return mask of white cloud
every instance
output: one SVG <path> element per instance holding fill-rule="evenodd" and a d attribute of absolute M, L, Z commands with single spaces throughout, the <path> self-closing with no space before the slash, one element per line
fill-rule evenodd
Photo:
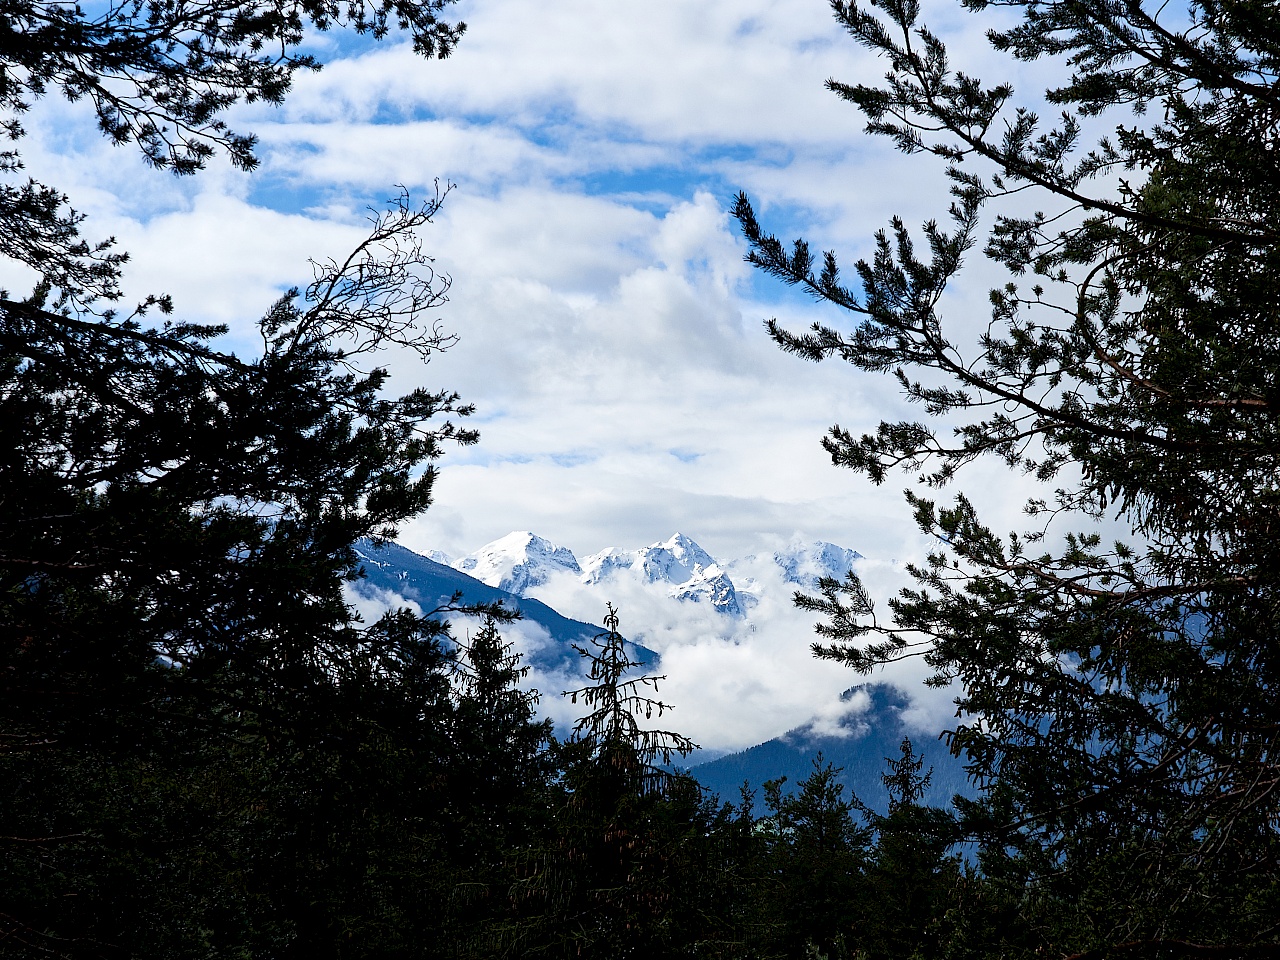
<path fill-rule="evenodd" d="M 947 186 L 928 158 L 907 158 L 861 136 L 862 118 L 821 86 L 827 77 L 873 81 L 884 71 L 811 0 L 663 0 L 632 6 L 570 0 L 555 4 L 480 0 L 463 6 L 471 28 L 452 59 L 427 63 L 392 42 L 299 78 L 285 107 L 235 110 L 233 126 L 262 134 L 264 169 L 247 176 L 217 163 L 194 181 L 146 171 L 134 152 L 110 147 L 94 131 L 83 106 L 44 101 L 32 116 L 26 150 L 33 173 L 66 188 L 89 215 L 88 237 L 115 233 L 134 257 L 127 280 L 131 295 L 170 291 L 186 319 L 229 322 L 242 336 L 282 289 L 308 280 L 307 258 L 340 254 L 361 236 L 365 208 L 404 184 L 421 194 L 439 177 L 460 184 L 423 242 L 456 284 L 441 319 L 463 342 L 425 367 L 405 357 L 388 357 L 398 387 L 453 387 L 478 406 L 482 443 L 443 460 L 436 506 L 404 528 L 407 546 L 461 553 L 515 529 L 531 529 L 582 552 L 661 539 L 680 528 L 720 555 L 737 556 L 798 536 L 839 542 L 865 553 L 881 597 L 902 583 L 898 561 L 920 558 L 926 547 L 901 500 L 902 479 L 880 488 L 832 467 L 817 441 L 833 422 L 860 434 L 884 418 L 912 417 L 887 378 L 861 375 L 835 361 L 816 366 L 779 353 L 759 326 L 770 315 L 793 327 L 845 319 L 749 272 L 725 206 L 744 187 L 785 240 L 793 231 L 857 255 L 894 211 L 914 222 L 945 211 Z M 815 717 L 829 726 L 849 708 L 837 695 L 858 678 L 808 655 L 812 617 L 780 604 L 759 610 L 756 636 L 728 637 L 628 595 L 619 597 L 627 621 L 662 639 L 676 726 L 717 745 L 747 745 Z M 1014 529 L 1029 482 L 985 465 L 969 473 L 976 502 L 994 513 L 996 529 Z M 937 9 L 929 17 L 995 81 L 1032 75 L 1002 67 L 977 36 L 983 22 Z M 977 255 L 949 306 L 962 330 L 985 320 L 986 270 Z M 934 717 L 946 700 L 921 698 L 920 717 Z M 918 687 L 914 667 L 893 676 Z"/>
<path fill-rule="evenodd" d="M 585 0 L 571 0 L 551 6 L 501 0 L 474 6 L 467 37 L 449 62 L 423 65 L 405 45 L 381 47 L 359 58 L 329 65 L 321 73 L 300 78 L 285 111 L 290 120 L 366 117 L 378 111 L 503 116 L 530 126 L 544 126 L 547 115 L 606 128 L 613 135 L 660 139 L 692 139 L 700 142 L 827 139 L 836 134 L 824 123 L 834 112 L 827 98 L 809 96 L 833 72 L 849 73 L 862 59 L 821 6 L 797 0 L 685 3 L 669 0 L 631 7 L 604 6 Z"/>
<path fill-rule="evenodd" d="M 343 599 L 355 612 L 366 626 L 377 622 L 388 610 L 407 609 L 420 617 L 423 612 L 421 606 L 414 601 L 391 591 L 374 588 L 362 583 L 359 589 L 350 584 L 343 584 Z"/>
<path fill-rule="evenodd" d="M 678 601 L 645 581 L 639 568 L 620 571 L 603 585 L 585 585 L 570 572 L 554 575 L 531 593 L 565 614 L 587 622 L 600 622 L 606 598 L 619 610 L 623 634 L 661 654 L 660 672 L 666 675 L 657 696 L 675 709 L 665 720 L 667 727 L 688 735 L 706 749 L 719 752 L 741 749 L 808 723 L 816 735 L 846 735 L 851 731 L 841 721 L 866 709 L 865 696 L 842 699 L 842 692 L 864 680 L 839 664 L 814 659 L 808 651 L 815 638 L 811 614 L 796 610 L 791 601 L 796 585 L 784 582 L 781 571 L 766 555 L 738 562 L 731 572 L 738 586 L 753 578 L 759 598 L 744 619 L 723 616 L 709 608 Z M 936 697 L 921 701 L 909 719 L 918 727 L 936 735 L 951 709 Z M 914 692 L 924 675 L 920 663 L 898 664 L 878 678 Z M 858 567 L 875 590 L 883 587 L 887 578 L 900 573 L 896 565 L 863 561 Z"/>

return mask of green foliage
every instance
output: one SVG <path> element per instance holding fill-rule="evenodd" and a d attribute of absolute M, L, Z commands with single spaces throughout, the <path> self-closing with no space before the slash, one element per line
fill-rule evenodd
<path fill-rule="evenodd" d="M 618 631 L 619 617 L 610 604 L 604 621 L 605 631 L 592 639 L 590 648 L 575 645 L 574 649 L 588 662 L 587 686 L 562 693 L 576 704 L 580 698 L 590 711 L 574 724 L 574 738 L 601 760 L 604 767 L 614 767 L 623 786 L 643 792 L 663 792 L 676 782 L 654 763 L 659 759 L 668 765 L 673 755 L 683 758 L 698 747 L 689 738 L 675 732 L 641 727 L 639 717 L 650 721 L 655 713 L 660 717 L 670 706 L 644 695 L 646 686 L 656 693 L 663 676 L 628 676 L 629 672 L 643 664 L 632 659 L 622 635 Z"/>
<path fill-rule="evenodd" d="M 784 778 L 765 784 L 765 816 L 755 820 L 748 802 L 738 812 L 738 822 L 749 830 L 755 848 L 739 852 L 739 870 L 753 879 L 740 896 L 753 913 L 744 927 L 746 949 L 738 955 L 777 958 L 865 958 L 875 960 L 939 956 L 962 941 L 950 918 L 965 881 L 985 894 L 988 885 L 975 875 L 966 875 L 951 850 L 958 837 L 952 813 L 919 804 L 930 775 L 920 773 L 922 763 L 904 739 L 900 758 L 886 758 L 890 804 L 888 814 L 878 813 L 856 796 L 845 797 L 839 769 L 817 758 L 812 773 L 789 793 Z"/>
<path fill-rule="evenodd" d="M 915 956 L 937 956 L 942 945 L 941 921 L 950 906 L 961 876 L 958 858 L 948 857 L 948 852 L 958 838 L 952 813 L 919 804 L 931 778 L 931 771 L 922 773 L 923 758 L 914 754 L 910 739 L 903 739 L 899 758 L 886 758 L 888 770 L 882 778 L 890 796 L 887 816 L 865 811 L 868 824 L 877 834 L 877 840 L 867 879 L 871 898 L 877 905 L 876 911 L 867 913 L 864 935 L 870 946 L 863 952 L 869 957 L 903 960 Z"/>
<path fill-rule="evenodd" d="M 343 27 L 381 39 L 394 27 L 411 35 L 416 53 L 447 57 L 466 28 L 440 18 L 452 0 L 389 0 L 377 3 L 312 0 L 293 5 L 274 2 L 192 3 L 134 0 L 100 12 L 78 6 L 10 0 L 4 5 L 0 109 L 13 118 L 52 88 L 72 100 L 87 99 L 93 106 L 101 132 L 115 144 L 136 143 L 151 164 L 187 174 L 200 169 L 216 147 L 224 148 L 239 167 L 254 167 L 254 137 L 231 133 L 219 116 L 238 101 L 281 103 L 295 71 L 320 68 L 314 56 L 298 52 L 307 31 Z M 15 119 L 6 124 L 10 137 L 20 135 Z"/>
<path fill-rule="evenodd" d="M 500 636 L 496 621 L 489 616 L 468 643 L 463 643 L 458 704 L 454 718 L 453 761 L 459 765 L 465 790 L 453 815 L 457 826 L 467 824 L 474 833 L 473 845 L 492 847 L 490 856 L 496 859 L 512 844 L 528 843 L 531 823 L 510 817 L 512 810 L 530 811 L 547 805 L 549 788 L 556 772 L 549 748 L 552 741 L 552 721 L 538 719 L 535 710 L 539 694 L 519 688 L 529 669 L 519 665 L 519 654 Z"/>
<path fill-rule="evenodd" d="M 419 321 L 448 294 L 414 234 L 440 207 L 398 198 L 348 259 L 314 263 L 311 282 L 281 298 L 260 321 L 261 353 L 243 358 L 217 349 L 218 329 L 175 322 L 167 297 L 148 297 L 129 314 L 94 306 L 117 298 L 123 255 L 79 237 L 80 217 L 52 187 L 0 183 L 0 237 L 7 255 L 40 275 L 30 297 L 0 297 L 0 956 L 30 957 L 841 957 L 845 958 L 1271 955 L 1280 887 L 1277 449 L 1278 33 L 1268 7 L 1200 0 L 1184 13 L 1137 3 L 1015 1 L 990 42 L 1014 58 L 1060 60 L 1065 81 L 1043 94 L 1060 118 L 957 69 L 913 2 L 836 3 L 840 24 L 891 67 L 881 85 L 828 83 L 903 151 L 941 159 L 954 193 L 949 226 L 892 221 L 848 284 L 836 256 L 768 235 L 744 196 L 735 209 L 757 266 L 850 312 L 852 325 L 769 331 L 785 350 L 892 376 L 927 419 L 885 424 L 860 438 L 837 425 L 823 441 L 833 460 L 881 483 L 899 466 L 925 484 L 906 494 L 918 525 L 939 543 L 881 619 L 859 579 L 827 580 L 800 605 L 823 615 L 816 652 L 863 670 L 917 655 L 961 695 L 952 748 L 965 753 L 984 794 L 948 812 L 920 805 L 929 776 L 908 740 L 887 764 L 888 813 L 844 796 L 835 770 L 820 763 L 794 794 L 770 782 L 759 819 L 750 802 L 718 808 L 670 764 L 694 748 L 680 733 L 651 729 L 658 678 L 637 676 L 611 607 L 577 691 L 587 711 L 566 743 L 555 742 L 493 607 L 474 635 L 455 642 L 441 609 L 361 623 L 345 600 L 359 537 L 384 538 L 431 503 L 436 457 L 476 435 L 447 419 L 471 412 L 450 392 L 391 393 L 375 354 L 392 345 L 428 356 L 453 341 Z M 447 55 L 462 29 L 441 19 L 449 0 L 371 4 L 128 4 L 97 14 L 73 5 L 12 3 L 0 11 L 0 108 L 7 137 L 20 138 L 19 114 L 49 91 L 92 101 L 104 134 L 179 174 L 197 171 L 218 148 L 252 168 L 253 142 L 220 119 L 233 103 L 281 100 L 295 71 L 318 65 L 297 50 L 306 29 L 407 30 L 419 54 Z M 962 494 L 948 506 L 932 497 L 985 455 L 1059 489 L 1027 505 L 1037 529 L 1001 537 Z M 944 315 L 947 287 L 977 244 L 1010 273 L 972 343 Z M 1092 523 L 1114 515 L 1131 535 L 1107 544 Z M 974 866 L 951 852 L 964 836 L 979 842 Z M 6 151 L 0 173 L 16 176 L 21 157 Z M 1059 516 L 1083 527 L 1056 537 Z"/>

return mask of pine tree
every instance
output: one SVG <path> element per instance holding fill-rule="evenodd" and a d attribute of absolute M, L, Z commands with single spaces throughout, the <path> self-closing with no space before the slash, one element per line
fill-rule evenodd
<path fill-rule="evenodd" d="M 926 488 L 906 495 L 921 529 L 937 537 L 938 547 L 880 621 L 861 583 L 828 580 L 807 606 L 826 615 L 817 652 L 864 670 L 902 656 L 923 655 L 940 684 L 959 684 L 962 719 L 952 741 L 986 789 L 986 806 L 968 811 L 989 852 L 1016 851 L 1032 898 L 1088 901 L 1091 924 L 1049 930 L 1044 950 L 1124 949 L 1136 955 L 1176 943 L 1271 943 L 1280 820 L 1280 686 L 1276 685 L 1280 560 L 1276 554 L 1277 328 L 1277 53 L 1280 47 L 1271 10 L 1252 3 L 1193 2 L 1186 10 L 1153 4 L 1016 0 L 989 37 L 999 52 L 1060 63 L 1063 81 L 1043 96 L 1062 115 L 1049 121 L 1005 83 L 988 84 L 954 66 L 944 42 L 920 22 L 920 5 L 884 0 L 867 7 L 836 1 L 832 9 L 854 39 L 890 64 L 884 84 L 828 84 L 905 153 L 935 156 L 952 182 L 951 227 L 930 221 L 917 237 L 896 218 L 847 287 L 834 252 L 817 257 L 802 240 L 789 250 L 762 228 L 745 196 L 736 207 L 754 264 L 851 313 L 851 331 L 821 324 L 804 334 L 769 325 L 781 347 L 812 359 L 838 356 L 864 371 L 893 374 L 907 398 L 957 425 L 949 438 L 928 422 L 885 423 L 862 438 L 836 426 L 823 442 L 835 462 L 882 482 L 897 466 L 919 474 Z M 1040 526 L 1024 535 L 997 536 L 962 494 L 947 508 L 928 495 L 985 455 L 1059 488 L 1027 507 Z M 992 314 L 985 333 L 967 344 L 944 315 L 943 293 L 982 234 L 984 215 L 993 215 L 982 252 L 1009 270 L 1009 283 L 991 292 Z M 1113 514 L 1130 524 L 1132 536 L 1107 545 L 1091 523 Z M 1030 215 L 1011 199 L 1031 194 L 1044 206 Z M 1055 531 L 1070 520 L 1081 526 L 1057 541 Z M 1115 133 L 1089 138 L 1104 123 Z"/>

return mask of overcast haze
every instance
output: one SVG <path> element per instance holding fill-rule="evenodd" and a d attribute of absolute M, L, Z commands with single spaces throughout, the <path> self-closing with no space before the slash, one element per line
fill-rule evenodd
<path fill-rule="evenodd" d="M 424 63 L 399 42 L 376 44 L 337 35 L 315 38 L 324 71 L 299 77 L 285 107 L 237 109 L 232 125 L 260 136 L 262 169 L 245 176 L 217 160 L 199 177 L 181 180 L 146 170 L 131 150 L 110 147 L 93 129 L 84 105 L 45 100 L 27 121 L 30 172 L 62 187 L 89 216 L 87 235 L 115 234 L 131 255 L 129 292 L 170 291 L 185 319 L 227 322 L 241 336 L 282 289 L 308 280 L 307 257 L 339 256 L 362 235 L 367 205 L 381 205 L 401 184 L 418 197 L 430 196 L 436 180 L 457 185 L 422 241 L 454 285 L 439 319 L 461 342 L 425 367 L 389 357 L 397 387 L 449 387 L 477 406 L 481 443 L 442 460 L 437 504 L 402 530 L 406 547 L 462 555 L 515 529 L 529 529 L 584 556 L 608 546 L 639 548 L 681 530 L 721 559 L 764 552 L 795 539 L 832 541 L 867 556 L 882 594 L 900 580 L 900 563 L 927 550 L 902 501 L 903 477 L 879 487 L 831 466 L 818 441 L 835 421 L 857 433 L 908 414 L 888 380 L 861 376 L 837 363 L 812 365 L 781 353 L 763 333 L 762 320 L 775 316 L 794 326 L 840 319 L 743 265 L 744 246 L 725 212 L 739 188 L 749 193 L 770 229 L 842 251 L 850 264 L 895 211 L 913 223 L 945 212 L 947 187 L 929 158 L 905 158 L 862 134 L 859 114 L 822 88 L 826 78 L 873 79 L 885 69 L 839 31 L 822 0 L 660 0 L 645 4 L 492 0 L 458 5 L 469 31 L 451 59 Z M 856 676 L 808 660 L 809 618 L 781 608 L 762 618 L 755 640 L 737 648 L 713 630 L 672 645 L 665 662 L 687 730 L 715 746 L 739 745 L 821 713 Z M 930 20 L 979 71 L 993 68 L 977 22 L 946 6 Z M 999 470 L 981 468 L 966 488 L 1001 513 L 996 529 L 1014 527 L 1021 494 Z M 985 268 L 976 263 L 953 309 L 970 323 L 984 320 Z"/>

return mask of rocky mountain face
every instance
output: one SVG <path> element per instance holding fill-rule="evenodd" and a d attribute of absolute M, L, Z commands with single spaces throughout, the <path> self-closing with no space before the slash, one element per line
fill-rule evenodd
<path fill-rule="evenodd" d="M 760 569 L 760 556 L 720 562 L 692 539 L 678 532 L 668 539 L 636 550 L 609 548 L 578 560 L 572 551 L 525 530 L 502 537 L 461 558 L 452 559 L 435 552 L 431 557 L 498 589 L 520 596 L 530 596 L 554 577 L 573 576 L 584 586 L 605 588 L 622 577 L 630 577 L 679 602 L 703 605 L 728 618 L 743 618 L 758 601 L 762 584 L 750 571 Z M 784 582 L 814 591 L 821 576 L 843 578 L 861 556 L 857 551 L 821 541 L 795 544 L 766 558 Z"/>
<path fill-rule="evenodd" d="M 676 533 L 669 540 L 627 553 L 612 548 L 588 558 L 583 564 L 592 572 L 584 575 L 583 583 L 606 584 L 626 571 L 636 574 L 646 583 L 657 586 L 674 599 L 684 602 L 708 604 L 717 611 L 728 616 L 742 616 L 745 608 L 740 602 L 733 583 L 723 568 L 698 544 L 681 533 Z"/>

